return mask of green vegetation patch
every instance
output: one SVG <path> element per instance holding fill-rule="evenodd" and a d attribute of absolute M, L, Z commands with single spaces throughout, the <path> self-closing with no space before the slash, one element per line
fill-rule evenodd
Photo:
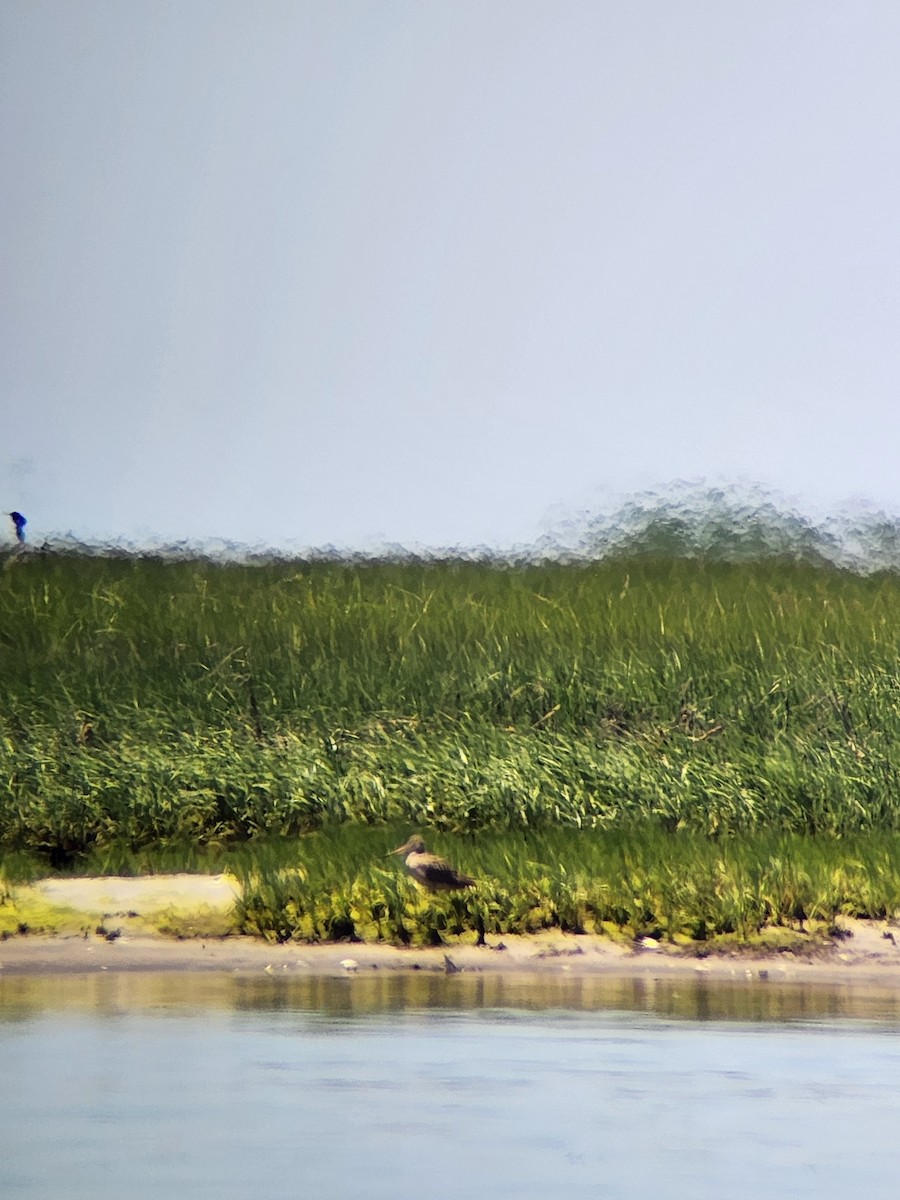
<path fill-rule="evenodd" d="M 900 829 L 900 579 L 771 560 L 733 564 L 671 559 L 512 567 L 459 563 L 272 563 L 254 566 L 34 554 L 0 571 L 0 849 L 33 851 L 55 867 L 69 866 L 93 847 L 227 844 L 252 838 L 293 837 L 335 822 L 420 825 L 450 832 L 557 827 L 610 830 L 637 823 L 720 836 L 761 829 L 829 836 Z"/>
<path fill-rule="evenodd" d="M 553 928 L 702 941 L 849 913 L 881 917 L 898 911 L 896 851 L 900 820 L 900 578 L 775 559 L 734 563 L 646 557 L 577 564 L 271 562 L 253 565 L 35 554 L 16 556 L 0 574 L 0 851 L 7 880 L 54 870 L 218 870 L 233 860 L 244 882 L 241 927 L 276 939 L 356 937 L 408 941 Z M 450 897 L 423 896 L 380 854 L 392 838 L 423 830 L 480 881 L 475 891 Z"/>
<path fill-rule="evenodd" d="M 394 842 L 382 832 L 344 827 L 257 852 L 253 860 L 235 868 L 245 888 L 237 910 L 242 930 L 278 941 L 385 940 L 401 944 L 435 944 L 443 940 L 556 929 L 573 933 L 596 933 L 631 941 L 649 937 L 677 944 L 716 944 L 716 939 L 762 945 L 761 937 L 783 939 L 777 928 L 795 935 L 832 927 L 841 916 L 888 918 L 900 911 L 900 837 L 860 837 L 843 840 L 759 834 L 718 842 L 696 835 L 646 831 L 626 833 L 560 831 L 541 834 L 489 833 L 475 839 L 436 837 L 433 847 L 478 880 L 475 888 L 451 895 L 425 893 L 385 854 Z"/>
<path fill-rule="evenodd" d="M 5 888 L 0 883 L 0 939 L 33 934 L 60 934 L 71 935 L 88 932 L 91 927 L 84 914 L 65 906 L 54 904 L 32 888 Z"/>

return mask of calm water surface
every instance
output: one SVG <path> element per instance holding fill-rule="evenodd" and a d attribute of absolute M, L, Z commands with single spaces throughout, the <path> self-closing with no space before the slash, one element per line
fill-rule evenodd
<path fill-rule="evenodd" d="M 355 977 L 307 981 L 183 975 L 0 977 L 0 1194 L 4 1200 L 191 1197 L 350 1200 L 425 1194 L 430 1198 L 623 1197 L 734 1200 L 745 1197 L 896 1198 L 900 1176 L 900 998 L 759 984 L 713 986 L 699 982 L 589 981 L 516 982 L 467 977 Z"/>

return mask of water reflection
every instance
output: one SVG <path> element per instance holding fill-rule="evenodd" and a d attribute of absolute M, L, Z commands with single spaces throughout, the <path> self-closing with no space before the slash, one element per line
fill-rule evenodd
<path fill-rule="evenodd" d="M 635 1012 L 694 1021 L 776 1022 L 857 1019 L 900 1022 L 900 993 L 890 988 L 772 983 L 756 979 L 730 982 L 704 979 L 586 978 L 373 973 L 338 977 L 297 977 L 235 974 L 139 973 L 0 976 L 0 1021 L 20 1020 L 43 1010 L 83 1011 L 101 1015 L 135 1012 L 213 1010 L 320 1013 L 327 1017 L 352 1019 L 422 1010 L 463 1011 L 489 1010 L 602 1012 L 606 1011 Z"/>

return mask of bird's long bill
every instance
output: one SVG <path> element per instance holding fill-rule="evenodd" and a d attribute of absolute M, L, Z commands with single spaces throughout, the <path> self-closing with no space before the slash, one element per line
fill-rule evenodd
<path fill-rule="evenodd" d="M 388 852 L 385 856 L 386 858 L 395 855 L 407 854 L 409 848 L 409 844 L 408 842 Z"/>

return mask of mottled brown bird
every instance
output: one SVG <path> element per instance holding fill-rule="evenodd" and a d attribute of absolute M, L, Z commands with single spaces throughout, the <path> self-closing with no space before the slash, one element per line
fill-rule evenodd
<path fill-rule="evenodd" d="M 406 869 L 414 880 L 430 891 L 456 891 L 475 886 L 475 880 L 457 870 L 437 855 L 426 852 L 424 840 L 420 835 L 413 835 L 407 842 L 389 853 L 404 856 Z"/>

